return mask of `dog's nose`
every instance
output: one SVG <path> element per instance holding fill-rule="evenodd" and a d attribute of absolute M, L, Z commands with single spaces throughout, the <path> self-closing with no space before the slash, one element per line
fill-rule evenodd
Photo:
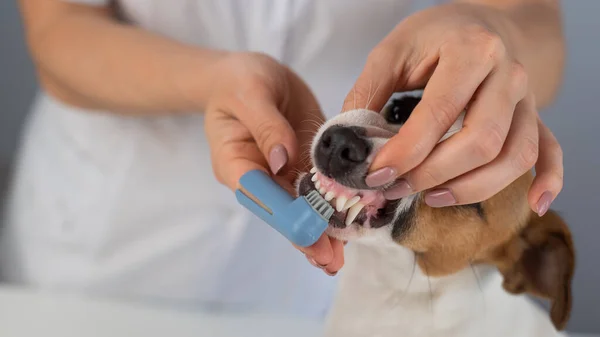
<path fill-rule="evenodd" d="M 316 152 L 317 161 L 323 173 L 333 176 L 348 173 L 359 165 L 365 162 L 368 156 L 370 148 L 369 143 L 353 129 L 349 127 L 339 126 L 330 126 L 322 135 L 317 145 Z"/>

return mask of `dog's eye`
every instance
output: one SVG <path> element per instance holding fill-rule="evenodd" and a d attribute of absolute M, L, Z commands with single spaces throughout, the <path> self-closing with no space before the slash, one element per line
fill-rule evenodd
<path fill-rule="evenodd" d="M 388 123 L 393 124 L 404 124 L 407 120 L 411 112 L 407 113 L 402 108 L 402 107 L 395 105 L 391 105 L 387 110 L 385 114 L 385 118 Z"/>
<path fill-rule="evenodd" d="M 405 124 L 408 119 L 412 110 L 407 109 L 403 104 L 392 104 L 384 111 L 385 117 L 384 115 L 386 121 L 391 124 Z"/>
<path fill-rule="evenodd" d="M 416 106 L 420 100 L 420 98 L 407 96 L 399 99 L 394 99 L 389 106 L 384 109 L 384 116 L 387 122 L 391 124 L 403 124 L 407 121 L 411 114 L 413 110 Z"/>

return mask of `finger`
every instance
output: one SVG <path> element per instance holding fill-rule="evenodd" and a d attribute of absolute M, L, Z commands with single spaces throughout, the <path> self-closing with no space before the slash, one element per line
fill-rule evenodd
<path fill-rule="evenodd" d="M 300 79 L 298 75 L 290 71 L 290 92 L 293 93 L 290 97 L 286 116 L 296 133 L 299 146 L 298 151 L 298 159 L 295 163 L 295 167 L 302 172 L 307 172 L 312 167 L 310 159 L 310 150 L 312 142 L 321 125 L 325 122 L 325 118 L 314 95 L 305 82 Z"/>
<path fill-rule="evenodd" d="M 317 242 L 311 246 L 307 247 L 294 246 L 306 255 L 308 259 L 313 259 L 319 267 L 325 268 L 331 264 L 334 260 L 334 250 L 328 236 L 324 234 L 317 240 Z"/>
<path fill-rule="evenodd" d="M 387 142 L 377 155 L 371 167 L 372 172 L 382 168 L 391 168 L 396 172 L 396 176 L 402 175 L 419 165 L 429 154 L 442 137 L 457 119 L 477 89 L 493 68 L 492 62 L 482 61 L 475 53 L 454 52 L 447 55 L 441 55 L 439 62 L 424 90 L 422 98 L 407 121 L 396 135 Z"/>
<path fill-rule="evenodd" d="M 510 128 L 516 104 L 525 97 L 527 90 L 527 82 L 525 73 L 522 66 L 506 63 L 490 74 L 479 89 L 474 100 L 470 103 L 469 108 L 464 120 L 462 130 L 435 147 L 429 156 L 417 167 L 407 174 L 406 178 L 415 192 L 431 188 L 439 185 L 488 163 L 495 159 L 502 149 Z"/>
<path fill-rule="evenodd" d="M 256 93 L 256 97 L 249 99 L 243 98 L 232 104 L 235 110 L 234 115 L 250 132 L 263 155 L 267 160 L 270 169 L 273 174 L 278 174 L 289 163 L 293 163 L 297 159 L 298 149 L 298 143 L 294 130 L 280 111 L 274 99 L 267 95 L 262 96 Z"/>
<path fill-rule="evenodd" d="M 528 195 L 529 203 L 532 209 L 541 216 L 545 214 L 553 201 L 563 188 L 563 152 L 557 140 L 549 128 L 544 125 L 538 116 L 539 143 L 539 157 L 535 166 L 536 174 Z"/>
<path fill-rule="evenodd" d="M 535 104 L 531 98 L 527 97 L 517 105 L 513 122 L 503 149 L 498 157 L 490 163 L 458 177 L 439 187 L 426 193 L 425 201 L 429 206 L 436 207 L 475 203 L 488 199 L 503 189 L 533 167 L 538 157 L 538 136 Z"/>
<path fill-rule="evenodd" d="M 212 132 L 207 130 L 207 138 L 209 142 L 211 150 L 211 162 L 215 176 L 219 182 L 225 185 L 232 190 L 239 189 L 239 181 L 242 176 L 249 171 L 254 170 L 260 170 L 268 174 L 266 160 L 252 139 L 244 140 L 240 141 L 236 140 L 229 142 L 223 139 L 222 135 L 217 132 Z"/>
<path fill-rule="evenodd" d="M 333 260 L 326 266 L 325 270 L 329 275 L 333 276 L 343 267 L 344 263 L 344 246 L 343 242 L 334 238 L 330 238 L 331 245 L 333 250 Z"/>
<path fill-rule="evenodd" d="M 397 71 L 398 66 L 404 62 L 395 51 L 395 48 L 386 48 L 378 45 L 368 57 L 365 66 L 354 85 L 346 97 L 342 108 L 342 112 L 358 109 L 368 109 L 374 111 L 381 111 L 395 90 L 398 80 L 399 71 Z"/>

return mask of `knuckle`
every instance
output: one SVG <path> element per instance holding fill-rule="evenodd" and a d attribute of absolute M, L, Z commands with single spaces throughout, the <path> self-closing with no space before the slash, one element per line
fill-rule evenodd
<path fill-rule="evenodd" d="M 255 140 L 260 149 L 267 150 L 268 145 L 272 142 L 273 138 L 277 136 L 277 128 L 272 121 L 268 121 L 257 122 L 254 132 L 255 136 Z"/>
<path fill-rule="evenodd" d="M 481 26 L 477 25 L 478 26 L 469 28 L 472 40 L 481 56 L 491 59 L 495 61 L 499 60 L 506 55 L 506 48 L 504 42 L 500 36 Z"/>
<path fill-rule="evenodd" d="M 564 177 L 562 173 L 563 172 L 556 171 L 552 171 L 550 181 L 551 181 L 551 185 L 557 195 L 561 190 L 562 190 L 564 181 Z"/>
<path fill-rule="evenodd" d="M 515 169 L 519 172 L 524 172 L 529 170 L 533 168 L 537 161 L 539 154 L 539 147 L 537 142 L 530 138 L 526 138 L 522 147 L 515 158 Z"/>
<path fill-rule="evenodd" d="M 254 96 L 261 97 L 268 95 L 268 90 L 270 89 L 273 79 L 273 77 L 266 73 L 262 72 L 249 72 L 242 78 L 242 82 L 240 84 L 240 91 L 244 93 L 250 97 Z"/>
<path fill-rule="evenodd" d="M 487 127 L 483 128 L 476 140 L 473 142 L 475 149 L 475 151 L 479 158 L 485 163 L 489 163 L 497 157 L 502 149 L 506 135 L 506 133 L 500 125 L 494 122 L 490 121 Z"/>
<path fill-rule="evenodd" d="M 562 148 L 559 144 L 558 142 L 554 142 L 549 145 L 547 150 L 550 156 L 556 157 L 557 161 L 558 161 L 562 163 L 563 161 L 563 156 L 564 156 Z"/>
<path fill-rule="evenodd" d="M 510 66 L 509 74 L 510 82 L 510 87 L 520 95 L 518 96 L 524 96 L 528 85 L 528 75 L 525 68 L 521 63 L 517 62 L 512 62 Z"/>
<path fill-rule="evenodd" d="M 428 102 L 428 109 L 434 122 L 439 126 L 445 129 L 449 128 L 455 121 L 459 111 L 462 109 L 456 101 L 455 99 L 445 96 L 440 96 Z"/>
<path fill-rule="evenodd" d="M 216 180 L 221 184 L 225 185 L 226 183 L 221 172 L 218 162 L 218 159 L 217 161 L 214 155 L 213 155 L 211 160 L 212 166 L 213 174 Z"/>
<path fill-rule="evenodd" d="M 495 193 L 489 189 L 489 187 L 479 184 L 462 182 L 466 185 L 451 187 L 457 200 L 457 204 L 470 204 L 482 202 L 492 197 Z"/>
<path fill-rule="evenodd" d="M 420 186 L 417 187 L 418 190 L 420 190 L 428 188 L 439 185 L 445 182 L 440 171 L 435 170 L 430 167 L 426 167 L 428 168 L 423 168 L 421 172 L 417 176 L 414 183 L 420 182 Z"/>
<path fill-rule="evenodd" d="M 412 163 L 417 164 L 421 162 L 426 156 L 429 152 L 424 142 L 416 142 L 412 147 L 409 153 L 410 163 L 406 161 L 405 165 L 409 166 L 407 168 L 411 166 Z"/>
<path fill-rule="evenodd" d="M 369 64 L 386 63 L 390 63 L 392 58 L 393 52 L 388 46 L 384 44 L 379 44 L 381 45 L 376 46 L 369 54 L 367 57 L 367 63 Z"/>

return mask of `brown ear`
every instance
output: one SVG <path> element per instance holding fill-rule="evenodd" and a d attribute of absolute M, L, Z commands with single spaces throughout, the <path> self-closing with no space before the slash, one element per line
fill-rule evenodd
<path fill-rule="evenodd" d="M 506 291 L 515 294 L 528 293 L 551 301 L 550 317 L 557 330 L 563 330 L 568 322 L 572 304 L 571 285 L 575 264 L 575 254 L 571 234 L 566 224 L 556 213 L 550 211 L 541 218 L 534 214 L 526 227 L 505 245 L 494 254 L 493 260 L 504 277 L 503 285 Z"/>

